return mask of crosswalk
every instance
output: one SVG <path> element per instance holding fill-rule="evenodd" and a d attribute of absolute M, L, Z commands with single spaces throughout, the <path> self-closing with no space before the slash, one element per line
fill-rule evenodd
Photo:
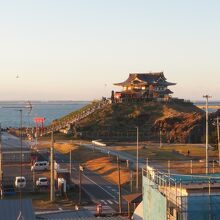
<path fill-rule="evenodd" d="M 118 201 L 116 200 L 111 200 L 107 199 L 109 200 L 100 200 L 100 203 L 103 205 L 118 205 Z"/>

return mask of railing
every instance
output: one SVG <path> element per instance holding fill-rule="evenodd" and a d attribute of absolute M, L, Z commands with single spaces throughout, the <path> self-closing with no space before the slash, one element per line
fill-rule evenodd
<path fill-rule="evenodd" d="M 52 122 L 52 124 L 44 128 L 44 131 L 42 132 L 42 136 L 43 135 L 53 132 L 51 131 L 59 131 L 60 129 L 67 128 L 67 127 L 80 121 L 92 114 L 96 111 L 102 109 L 111 103 L 107 100 L 102 100 L 104 101 L 95 101 L 81 109 L 70 114 L 56 121 Z"/>
<path fill-rule="evenodd" d="M 188 196 L 192 196 L 192 195 L 188 195 L 184 193 L 184 189 L 193 189 L 194 186 L 196 186 L 196 189 L 202 188 L 201 189 L 207 188 L 207 195 L 205 196 L 211 196 L 212 194 L 212 189 L 215 189 L 220 187 L 220 175 L 215 176 L 214 174 L 205 175 L 197 175 L 193 174 L 189 175 L 179 174 L 175 174 L 168 172 L 162 172 L 157 169 L 155 169 L 152 167 L 148 166 L 147 169 L 143 169 L 143 176 L 147 177 L 148 183 L 165 196 L 166 196 L 167 200 L 168 201 L 174 204 L 178 210 L 183 213 L 187 211 L 187 206 L 183 199 L 184 198 Z M 218 203 L 214 202 L 213 203 L 209 205 L 215 205 Z M 194 195 L 195 197 L 198 196 L 197 197 L 201 196 L 199 193 L 198 195 Z M 216 196 L 220 197 L 217 193 Z"/>

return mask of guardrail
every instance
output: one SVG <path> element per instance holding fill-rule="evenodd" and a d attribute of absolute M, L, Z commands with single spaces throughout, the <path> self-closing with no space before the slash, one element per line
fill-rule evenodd
<path fill-rule="evenodd" d="M 106 147 L 107 145 L 103 143 L 98 140 L 94 140 L 93 139 L 92 144 L 103 147 Z"/>

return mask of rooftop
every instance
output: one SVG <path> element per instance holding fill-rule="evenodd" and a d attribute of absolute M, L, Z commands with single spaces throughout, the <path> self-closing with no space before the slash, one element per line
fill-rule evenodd
<path fill-rule="evenodd" d="M 144 176 L 146 176 L 153 182 L 157 185 L 160 186 L 167 186 L 167 185 L 181 188 L 185 188 L 187 190 L 191 189 L 212 188 L 219 189 L 220 191 L 220 173 L 199 174 L 179 174 L 162 171 L 159 170 L 149 166 L 144 171 Z"/>
<path fill-rule="evenodd" d="M 35 218 L 35 217 L 32 205 L 32 201 L 29 199 L 22 199 L 20 204 L 20 200 L 18 199 L 8 200 L 10 199 L 4 200 L 0 200 L 0 209 L 1 217 L 5 216 L 4 217 L 4 220 L 21 219 L 19 218 L 20 212 L 23 219 L 34 220 Z M 21 209 L 20 211 L 20 207 L 22 207 Z M 19 205 L 22 204 L 22 206 Z"/>
<path fill-rule="evenodd" d="M 155 84 L 160 83 L 160 84 L 165 86 L 176 85 L 176 83 L 173 83 L 167 82 L 163 72 L 157 72 L 151 73 L 152 72 L 148 73 L 130 73 L 128 79 L 121 83 L 116 83 L 113 85 L 121 86 L 125 86 L 132 83 L 133 84 L 140 84 L 144 85 L 151 84 Z"/>

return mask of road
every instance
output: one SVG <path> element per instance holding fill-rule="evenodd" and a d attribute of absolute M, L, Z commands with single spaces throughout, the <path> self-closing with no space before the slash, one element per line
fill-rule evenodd
<path fill-rule="evenodd" d="M 2 132 L 2 148 L 6 150 L 12 149 L 15 150 L 20 150 L 20 139 L 17 137 L 10 134 L 6 132 Z M 22 148 L 23 146 L 23 150 L 31 149 L 30 148 L 30 144 L 31 146 L 30 142 L 23 141 Z"/>
<path fill-rule="evenodd" d="M 101 203 L 104 207 L 106 206 L 111 208 L 110 211 L 118 212 L 118 203 L 119 205 L 118 198 L 118 186 L 109 182 L 100 175 L 97 174 L 87 169 L 84 169 L 82 173 L 82 189 L 89 195 L 91 199 L 94 203 L 99 204 Z M 55 154 L 57 164 L 58 162 L 61 166 L 69 162 L 69 157 L 56 151 Z M 79 165 L 78 163 L 74 163 L 73 165 L 72 180 L 75 184 L 79 185 L 79 168 L 78 170 Z M 125 213 L 127 210 L 127 204 L 126 202 L 122 200 L 122 209 Z M 122 194 L 128 194 L 128 192 L 122 189 Z"/>
<path fill-rule="evenodd" d="M 24 190 L 23 191 L 29 192 L 33 190 L 33 172 L 31 171 L 30 154 L 30 148 L 32 143 L 31 142 L 23 141 L 22 145 L 23 151 L 22 157 L 23 159 L 22 170 L 20 160 L 21 160 L 20 143 L 20 138 L 12 135 L 6 132 L 2 132 L 2 138 L 3 160 L 2 164 L 3 166 L 3 185 L 6 186 L 14 186 L 14 182 L 16 177 L 19 176 L 24 176 L 26 179 L 26 186 Z M 46 172 L 35 172 L 35 179 L 42 175 L 45 175 Z M 25 154 L 23 153 L 26 152 Z"/>
<path fill-rule="evenodd" d="M 101 176 L 85 168 L 82 174 L 82 188 L 90 197 L 96 204 L 102 204 L 105 210 L 105 208 L 110 212 L 118 212 L 118 186 L 111 183 L 106 180 Z M 5 148 L 15 148 L 20 149 L 20 145 L 19 138 L 13 136 L 5 132 L 2 137 L 2 143 Z M 56 151 L 55 152 L 55 158 L 57 162 L 61 165 L 65 165 L 69 163 L 69 156 Z M 5 167 L 5 174 L 9 172 L 12 179 L 14 179 L 14 175 L 15 176 L 19 175 L 19 167 L 15 168 L 16 167 Z M 73 165 L 73 181 L 78 185 L 78 179 L 79 173 L 78 168 L 78 164 L 75 164 L 75 168 Z M 23 171 L 23 175 L 30 179 L 28 182 L 32 185 L 32 174 L 30 171 L 30 165 L 25 169 Z M 127 203 L 122 199 L 122 211 L 125 212 L 127 211 Z M 24 141 L 23 144 L 25 149 L 30 149 L 30 144 Z M 123 155 L 119 158 L 126 160 L 129 155 Z M 112 155 L 118 155 L 118 153 L 111 151 Z M 122 195 L 128 193 L 122 189 Z M 37 174 L 36 178 L 39 176 Z M 12 171 L 13 168 L 13 173 Z"/>

